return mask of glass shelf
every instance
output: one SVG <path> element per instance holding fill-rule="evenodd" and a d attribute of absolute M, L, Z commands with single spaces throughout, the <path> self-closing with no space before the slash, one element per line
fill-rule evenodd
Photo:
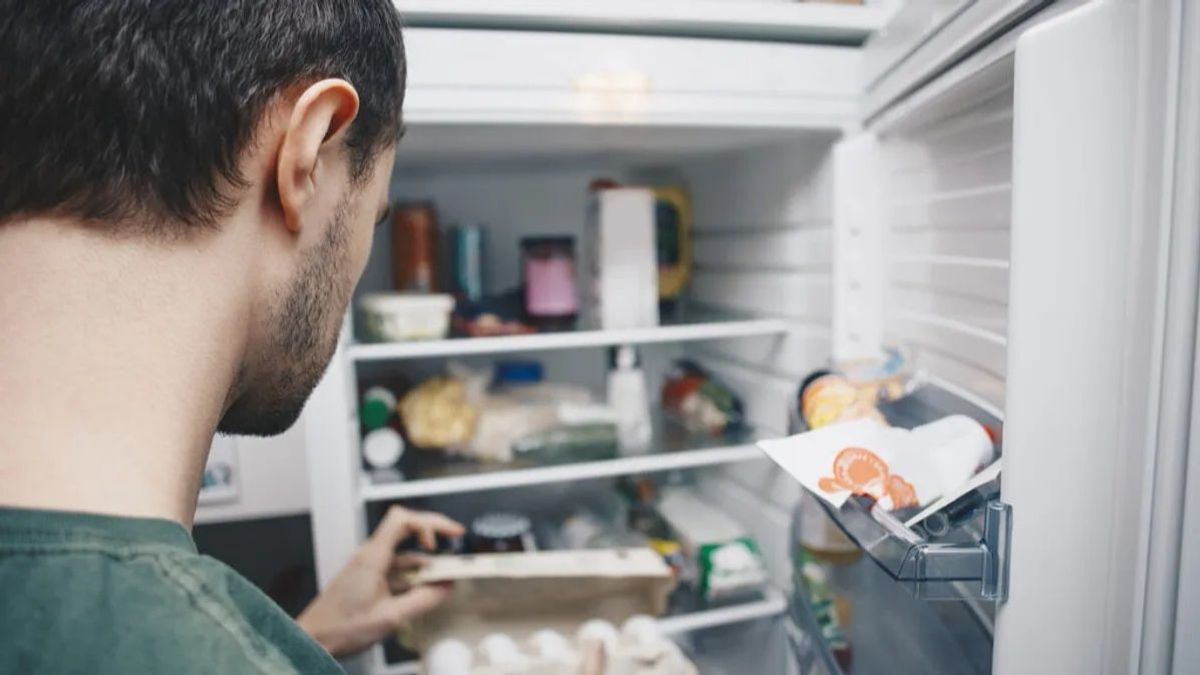
<path fill-rule="evenodd" d="M 364 502 L 403 499 L 507 488 L 685 469 L 765 459 L 753 442 L 768 435 L 748 427 L 718 436 L 697 435 L 676 423 L 655 419 L 655 439 L 648 454 L 616 455 L 611 459 L 547 465 L 517 462 L 484 462 L 433 451 L 411 450 L 405 453 L 397 470 L 364 474 L 361 492 Z"/>
<path fill-rule="evenodd" d="M 654 327 L 610 330 L 587 329 L 494 337 L 455 337 L 438 340 L 375 343 L 357 342 L 349 345 L 347 351 L 352 360 L 358 362 L 450 357 L 645 344 L 723 339 L 727 338 L 782 335 L 789 330 L 789 323 L 784 319 L 741 316 L 707 309 L 690 311 L 677 317 L 664 316 L 662 324 Z"/>

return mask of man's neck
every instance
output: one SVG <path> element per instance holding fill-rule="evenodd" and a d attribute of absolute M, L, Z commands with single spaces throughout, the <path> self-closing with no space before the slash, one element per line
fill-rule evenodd
<path fill-rule="evenodd" d="M 0 505 L 172 519 L 190 527 L 207 452 L 244 347 L 245 308 L 232 307 L 228 285 L 236 283 L 212 256 L 202 256 L 185 247 L 118 241 L 88 232 L 83 225 L 43 223 L 10 223 L 0 227 Z"/>

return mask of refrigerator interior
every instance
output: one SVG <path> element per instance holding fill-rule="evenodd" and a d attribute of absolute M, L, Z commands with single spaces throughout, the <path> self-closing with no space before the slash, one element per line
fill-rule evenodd
<path fill-rule="evenodd" d="M 789 410 L 801 378 L 840 353 L 860 353 L 880 344 L 905 346 L 923 378 L 1003 418 L 1012 126 L 1012 63 L 1007 59 L 858 133 L 704 128 L 678 129 L 536 126 L 415 125 L 400 148 L 392 186 L 393 201 L 433 200 L 442 225 L 480 223 L 488 228 L 484 281 L 490 292 L 518 285 L 518 242 L 522 236 L 548 234 L 582 235 L 589 181 L 605 177 L 632 184 L 681 184 L 687 186 L 694 207 L 695 269 L 685 305 L 785 320 L 787 334 L 639 347 L 653 400 L 666 369 L 680 356 L 698 361 L 742 395 L 751 424 L 766 436 L 789 431 Z M 914 598 L 865 558 L 833 572 L 858 617 L 848 628 L 859 673 L 892 663 L 906 663 L 923 672 L 990 673 L 990 607 L 984 602 L 934 602 Z M 788 594 L 793 590 L 793 527 L 800 487 L 766 460 L 757 460 L 662 475 L 660 479 L 688 482 L 744 525 L 761 546 L 775 587 Z M 580 502 L 588 492 L 612 492 L 612 479 L 421 499 L 411 503 L 468 519 L 490 504 L 549 514 Z M 780 648 L 805 637 L 779 616 L 680 636 L 736 660 L 731 651 L 755 658 L 749 640 L 721 639 L 724 630 L 776 637 L 770 652 L 788 654 L 775 672 L 823 672 L 812 650 Z M 458 358 L 471 367 L 484 367 L 498 359 L 530 357 L 543 361 L 548 380 L 581 383 L 603 397 L 605 348 Z M 359 292 L 390 287 L 390 231 L 381 227 Z M 359 379 L 438 372 L 445 359 L 357 364 Z M 367 505 L 369 526 L 386 501 Z M 394 664 L 408 657 L 392 650 L 387 661 Z"/>

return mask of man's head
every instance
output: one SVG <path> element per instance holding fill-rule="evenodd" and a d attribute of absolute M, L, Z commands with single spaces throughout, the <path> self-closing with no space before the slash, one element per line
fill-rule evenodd
<path fill-rule="evenodd" d="M 0 229 L 13 222 L 41 218 L 72 221 L 114 245 L 132 241 L 166 247 L 200 247 L 229 228 L 242 228 L 243 241 L 253 243 L 254 279 L 238 287 L 248 296 L 244 355 L 220 427 L 230 433 L 277 433 L 291 425 L 332 353 L 341 316 L 368 253 L 372 228 L 385 204 L 404 91 L 405 63 L 399 19 L 389 0 L 0 0 Z"/>

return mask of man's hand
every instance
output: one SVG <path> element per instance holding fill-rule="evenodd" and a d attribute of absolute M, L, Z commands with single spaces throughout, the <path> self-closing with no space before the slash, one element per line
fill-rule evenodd
<path fill-rule="evenodd" d="M 355 654 L 398 630 L 406 622 L 431 610 L 449 598 L 450 588 L 438 585 L 424 585 L 405 589 L 398 579 L 403 573 L 423 565 L 423 555 L 396 555 L 396 545 L 415 536 L 423 548 L 432 552 L 436 547 L 436 535 L 461 536 L 465 531 L 461 525 L 440 514 L 412 511 L 393 505 L 372 535 L 355 553 L 346 566 L 297 619 L 299 626 L 332 654 L 339 657 Z"/>

